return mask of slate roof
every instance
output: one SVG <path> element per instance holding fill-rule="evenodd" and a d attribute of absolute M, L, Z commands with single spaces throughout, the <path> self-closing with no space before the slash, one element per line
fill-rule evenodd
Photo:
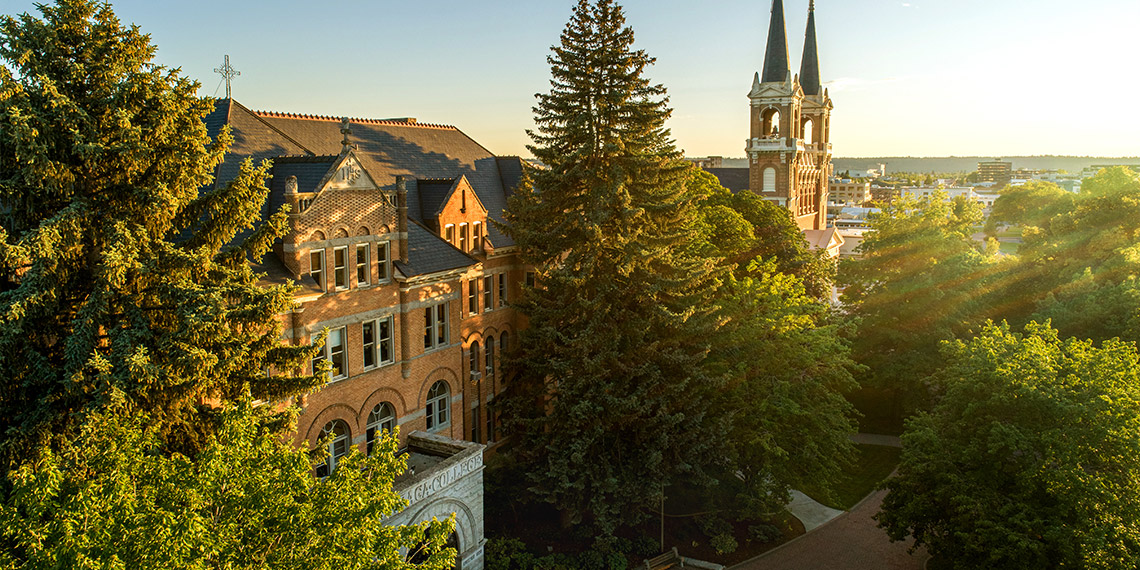
<path fill-rule="evenodd" d="M 736 168 L 705 168 L 704 170 L 717 177 L 721 185 L 728 189 L 735 194 L 740 191 L 750 189 L 749 168 L 745 167 L 738 167 Z"/>
<path fill-rule="evenodd" d="M 814 0 L 810 7 L 806 31 L 804 49 L 799 78 L 802 89 L 806 95 L 818 95 L 821 91 L 820 73 L 815 21 Z"/>
<path fill-rule="evenodd" d="M 431 180 L 445 179 L 453 182 L 464 175 L 492 220 L 502 222 L 508 192 L 514 189 L 522 173 L 521 160 L 516 157 L 498 157 L 453 126 L 419 123 L 412 119 L 349 119 L 350 141 L 355 147 L 355 155 L 382 190 L 395 192 L 395 176 L 402 175 L 419 182 L 408 184 L 410 262 L 400 270 L 410 276 L 472 265 L 477 262 L 430 232 L 423 224 L 439 209 L 436 189 Z M 224 184 L 236 176 L 244 158 L 275 160 L 274 175 L 270 183 L 270 196 L 262 210 L 263 219 L 282 205 L 285 180 L 291 175 L 297 176 L 299 191 L 312 191 L 332 166 L 331 158 L 338 156 L 342 149 L 341 119 L 332 117 L 254 111 L 231 99 L 219 99 L 213 112 L 203 119 L 211 137 L 216 137 L 225 124 L 230 126 L 234 141 L 223 164 L 217 168 L 215 185 Z M 489 222 L 486 233 L 496 248 L 512 246 L 513 242 Z"/>
<path fill-rule="evenodd" d="M 408 229 L 409 263 L 404 263 L 398 260 L 392 262 L 405 276 L 409 277 L 462 268 L 474 265 L 479 262 L 458 249 L 416 221 L 409 221 Z"/>
<path fill-rule="evenodd" d="M 783 0 L 773 0 L 766 52 L 762 76 L 762 81 L 783 83 L 788 77 L 790 67 L 783 6 Z"/>
<path fill-rule="evenodd" d="M 458 179 L 438 179 L 434 180 L 419 180 L 416 185 L 418 192 L 420 204 L 420 209 L 425 218 L 437 215 L 458 183 Z"/>

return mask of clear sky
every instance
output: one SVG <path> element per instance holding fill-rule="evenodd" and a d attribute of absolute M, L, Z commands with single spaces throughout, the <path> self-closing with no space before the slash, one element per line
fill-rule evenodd
<path fill-rule="evenodd" d="M 1129 0 L 817 0 L 822 77 L 835 103 L 831 138 L 837 156 L 1058 155 L 1140 156 L 1140 32 L 1140 1 Z M 112 3 L 121 20 L 138 24 L 159 47 L 158 63 L 179 68 L 202 83 L 202 94 L 225 96 L 215 69 L 227 53 L 241 74 L 233 83 L 234 98 L 252 109 L 373 118 L 415 116 L 422 122 L 454 124 L 498 155 L 525 155 L 535 93 L 548 90 L 547 54 L 570 15 L 573 0 L 227 0 L 117 0 Z M 649 76 L 667 87 L 675 111 L 669 127 L 687 156 L 741 156 L 748 131 L 748 93 L 754 73 L 761 68 L 771 0 L 624 0 L 623 4 L 639 47 L 658 59 Z M 793 70 L 798 69 L 809 0 L 784 0 Z M 0 13 L 34 12 L 32 0 L 0 0 Z"/>

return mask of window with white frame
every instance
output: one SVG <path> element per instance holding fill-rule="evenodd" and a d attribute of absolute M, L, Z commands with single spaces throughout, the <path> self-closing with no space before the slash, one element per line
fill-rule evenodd
<path fill-rule="evenodd" d="M 437 431 L 449 426 L 449 388 L 445 381 L 437 381 L 428 392 L 426 409 L 427 429 L 431 431 Z"/>
<path fill-rule="evenodd" d="M 507 305 L 507 287 L 506 274 L 502 273 L 497 276 L 498 284 L 499 306 L 502 307 Z"/>
<path fill-rule="evenodd" d="M 483 283 L 484 291 L 483 289 L 484 303 L 484 311 L 489 311 L 493 310 L 494 283 L 493 276 L 486 276 Z"/>
<path fill-rule="evenodd" d="M 338 247 L 334 249 L 334 281 L 336 289 L 348 289 L 347 264 L 347 247 Z"/>
<path fill-rule="evenodd" d="M 345 348 L 346 336 L 344 327 L 331 329 L 321 350 L 313 359 L 312 364 L 312 369 L 315 373 L 319 366 L 322 360 L 330 360 L 332 367 L 329 376 L 330 381 L 333 380 L 341 379 L 347 376 L 347 371 L 345 359 Z"/>
<path fill-rule="evenodd" d="M 452 223 L 445 226 L 444 235 L 445 240 L 455 246 L 455 227 Z"/>
<path fill-rule="evenodd" d="M 447 302 L 425 308 L 424 313 L 425 328 L 424 343 L 425 350 L 437 348 L 447 344 L 449 332 L 447 322 Z"/>
<path fill-rule="evenodd" d="M 334 471 L 341 460 L 349 453 L 351 438 L 348 426 L 343 420 L 334 420 L 325 425 L 320 434 L 320 442 L 326 447 L 328 455 L 324 464 L 317 466 L 315 474 L 319 477 L 326 477 Z"/>
<path fill-rule="evenodd" d="M 472 226 L 472 249 L 477 252 L 482 250 L 482 226 L 481 222 L 474 222 Z"/>
<path fill-rule="evenodd" d="M 385 241 L 376 243 L 377 272 L 379 282 L 384 282 L 390 280 L 390 242 Z"/>
<path fill-rule="evenodd" d="M 325 269 L 325 250 L 312 250 L 310 253 L 310 276 L 314 279 L 321 290 L 325 292 L 326 286 L 324 277 Z"/>
<path fill-rule="evenodd" d="M 370 265 L 369 244 L 356 244 L 356 278 L 358 286 L 368 285 L 370 282 Z"/>
<path fill-rule="evenodd" d="M 459 226 L 459 244 L 458 246 L 461 251 L 467 252 L 468 236 L 468 223 L 461 223 Z"/>
<path fill-rule="evenodd" d="M 395 415 L 393 406 L 386 401 L 376 405 L 369 414 L 366 426 L 366 437 L 367 453 L 371 456 L 375 444 L 384 432 L 390 433 L 394 431 L 395 421 Z"/>
<path fill-rule="evenodd" d="M 375 366 L 394 363 L 393 336 L 393 317 L 387 317 L 362 323 L 363 364 L 365 368 L 371 368 Z"/>

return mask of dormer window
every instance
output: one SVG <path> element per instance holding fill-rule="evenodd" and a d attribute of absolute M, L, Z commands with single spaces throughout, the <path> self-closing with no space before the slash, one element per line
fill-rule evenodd
<path fill-rule="evenodd" d="M 482 224 L 479 222 L 474 222 L 472 228 L 472 249 L 477 252 L 482 250 L 482 241 L 481 237 Z"/>
<path fill-rule="evenodd" d="M 444 234 L 444 238 L 448 243 L 455 244 L 455 228 L 453 224 L 449 224 L 445 227 Z"/>
<path fill-rule="evenodd" d="M 460 250 L 465 252 L 469 250 L 467 249 L 468 237 L 468 224 L 462 222 L 459 226 L 459 242 L 458 246 Z"/>

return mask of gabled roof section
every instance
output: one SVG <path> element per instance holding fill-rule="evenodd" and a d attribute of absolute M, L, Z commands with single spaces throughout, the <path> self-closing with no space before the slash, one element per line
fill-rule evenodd
<path fill-rule="evenodd" d="M 783 6 L 783 0 L 773 0 L 766 52 L 761 82 L 778 82 L 782 83 L 786 81 L 790 72 L 789 54 L 787 44 L 786 29 Z"/>
<path fill-rule="evenodd" d="M 431 218 L 437 216 L 442 209 L 456 184 L 458 179 L 431 179 L 429 180 L 417 180 L 416 185 L 418 191 L 420 210 L 424 218 Z"/>
<path fill-rule="evenodd" d="M 407 277 L 413 277 L 468 267 L 477 264 L 478 261 L 459 250 L 417 222 L 410 220 L 408 227 L 408 264 L 398 260 L 393 262 L 397 269 Z"/>
<path fill-rule="evenodd" d="M 745 167 L 727 168 L 706 168 L 705 171 L 717 177 L 720 184 L 735 194 L 740 191 L 750 189 L 750 175 L 749 168 Z"/>
<path fill-rule="evenodd" d="M 521 182 L 525 168 L 523 158 L 516 156 L 509 156 L 507 157 L 496 157 L 496 161 L 498 166 L 503 187 L 505 191 L 505 195 L 508 199 L 518 187 Z"/>
<path fill-rule="evenodd" d="M 269 212 L 276 212 L 285 202 L 285 186 L 289 177 L 296 176 L 298 184 L 297 188 L 299 192 L 304 193 L 317 192 L 321 186 L 321 182 L 329 171 L 334 167 L 338 157 L 334 156 L 286 156 L 274 158 L 273 175 L 269 182 L 269 196 L 267 201 L 269 205 Z"/>
<path fill-rule="evenodd" d="M 461 207 L 465 210 L 469 210 L 474 209 L 474 211 L 484 216 L 488 213 L 486 208 L 482 203 L 472 186 L 465 176 L 460 176 L 447 191 L 447 194 L 443 201 L 434 212 L 424 211 L 425 216 L 435 217 L 441 214 L 444 207 L 456 201 L 463 201 Z"/>
<path fill-rule="evenodd" d="M 799 76 L 800 83 L 805 95 L 819 95 L 821 91 L 820 73 L 814 7 L 814 0 L 810 1 L 803 56 Z"/>

